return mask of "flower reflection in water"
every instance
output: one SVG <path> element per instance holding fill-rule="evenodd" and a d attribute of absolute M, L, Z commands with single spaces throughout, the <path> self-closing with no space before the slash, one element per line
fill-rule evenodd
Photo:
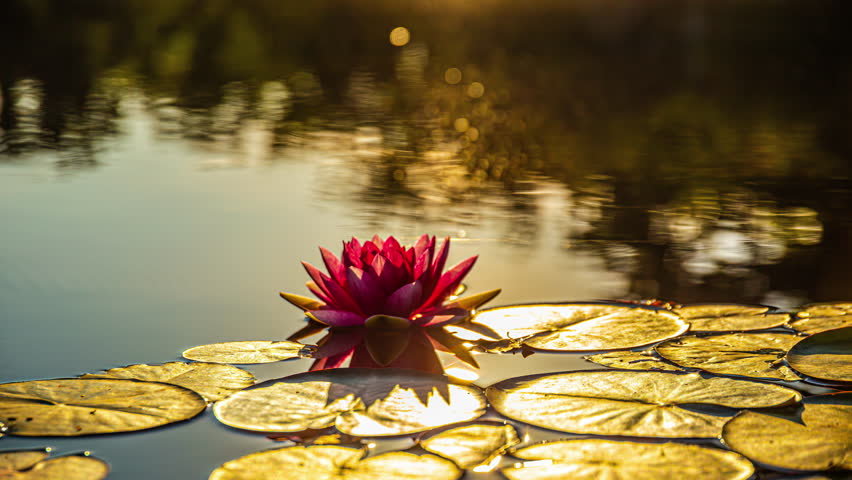
<path fill-rule="evenodd" d="M 376 326 L 365 327 L 331 328 L 318 342 L 311 371 L 340 368 L 349 360 L 349 368 L 405 368 L 440 374 L 445 372 L 438 351 L 450 353 L 466 364 L 475 368 L 479 367 L 477 362 L 462 340 L 450 335 L 441 326 L 424 328 L 412 325 L 408 327 L 387 328 Z M 322 331 L 327 327 L 311 320 L 306 327 L 290 336 L 288 340 L 297 341 Z M 457 377 L 473 374 L 472 370 L 455 367 L 466 372 L 447 371 Z"/>

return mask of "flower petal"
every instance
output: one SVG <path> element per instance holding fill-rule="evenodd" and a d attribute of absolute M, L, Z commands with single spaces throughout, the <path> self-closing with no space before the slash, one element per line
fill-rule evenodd
<path fill-rule="evenodd" d="M 437 309 L 426 313 L 422 316 L 413 320 L 413 323 L 421 327 L 430 327 L 459 322 L 465 319 L 470 315 L 469 311 L 459 308 L 448 308 L 446 309 Z"/>
<path fill-rule="evenodd" d="M 463 261 L 453 267 L 441 276 L 434 288 L 430 296 L 420 307 L 421 311 L 441 304 L 458 286 L 474 265 L 478 257 L 474 256 Z"/>
<path fill-rule="evenodd" d="M 349 311 L 328 309 L 326 310 L 317 310 L 306 312 L 306 315 L 312 319 L 321 323 L 334 327 L 346 327 L 362 325 L 366 318 L 363 316 Z"/>
<path fill-rule="evenodd" d="M 344 363 L 352 357 L 356 347 L 351 347 L 353 348 L 339 354 L 315 360 L 312 364 L 309 371 L 314 371 L 328 369 L 339 368 Z"/>
<path fill-rule="evenodd" d="M 361 308 L 361 311 L 368 315 L 378 313 L 384 303 L 384 292 L 379 281 L 372 272 L 359 269 L 353 266 L 347 269 L 347 282 L 352 296 Z"/>
<path fill-rule="evenodd" d="M 431 268 L 433 278 L 437 279 L 442 273 L 446 263 L 448 257 L 449 251 L 450 238 L 446 236 L 434 258 Z"/>
<path fill-rule="evenodd" d="M 345 287 L 345 274 L 346 266 L 330 251 L 322 247 L 320 247 L 322 258 L 327 270 L 333 279 L 340 285 Z"/>
<path fill-rule="evenodd" d="M 475 310 L 491 300 L 501 293 L 501 288 L 488 291 L 455 300 L 445 306 L 450 307 L 456 307 L 468 310 Z"/>
<path fill-rule="evenodd" d="M 326 304 L 330 306 L 334 306 L 332 300 L 319 288 L 315 282 L 310 281 L 305 284 L 308 289 L 322 301 L 326 303 Z"/>
<path fill-rule="evenodd" d="M 398 316 L 408 318 L 420 304 L 422 293 L 422 287 L 420 282 L 414 282 L 402 286 L 389 296 L 384 305 L 383 312 L 389 315 Z"/>
<path fill-rule="evenodd" d="M 279 295 L 284 299 L 293 305 L 305 311 L 315 310 L 325 305 L 324 303 L 311 298 L 295 294 L 284 292 L 279 292 Z"/>
<path fill-rule="evenodd" d="M 405 280 L 405 270 L 393 264 L 392 262 L 385 258 L 384 254 L 374 256 L 372 267 L 373 272 L 379 281 L 384 292 L 389 293 L 395 291 Z"/>
<path fill-rule="evenodd" d="M 357 238 L 353 237 L 350 242 L 344 242 L 344 249 L 342 257 L 344 265 L 347 267 L 351 266 L 362 267 L 361 256 L 362 247 Z"/>

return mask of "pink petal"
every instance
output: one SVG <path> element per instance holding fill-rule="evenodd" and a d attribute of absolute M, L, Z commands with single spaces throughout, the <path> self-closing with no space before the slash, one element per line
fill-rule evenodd
<path fill-rule="evenodd" d="M 346 268 L 342 262 L 330 251 L 322 247 L 320 247 L 322 258 L 328 272 L 341 286 L 345 286 L 345 270 Z"/>
<path fill-rule="evenodd" d="M 306 313 L 309 317 L 321 323 L 334 327 L 346 327 L 362 325 L 365 320 L 364 316 L 351 312 L 340 310 L 329 310 L 315 310 Z"/>
<path fill-rule="evenodd" d="M 380 250 L 373 242 L 369 241 L 365 242 L 361 250 L 361 260 L 362 264 L 361 268 L 365 268 L 371 264 L 374 257 L 380 253 Z"/>
<path fill-rule="evenodd" d="M 424 280 L 429 280 L 429 268 L 431 261 L 431 252 L 427 250 L 422 253 L 416 260 L 413 271 L 413 279 L 418 280 L 426 274 Z"/>
<path fill-rule="evenodd" d="M 439 309 L 428 313 L 414 320 L 415 324 L 421 327 L 429 327 L 442 325 L 462 321 L 470 315 L 469 311 L 459 308 L 452 308 L 448 309 Z"/>
<path fill-rule="evenodd" d="M 390 252 L 401 252 L 402 248 L 398 241 L 392 236 L 389 236 L 382 245 L 382 253 L 386 255 Z"/>
<path fill-rule="evenodd" d="M 346 267 L 351 266 L 362 267 L 361 254 L 362 247 L 357 238 L 353 237 L 350 242 L 344 242 L 344 249 L 342 258 L 343 262 Z"/>
<path fill-rule="evenodd" d="M 375 234 L 371 240 L 373 244 L 377 247 L 381 247 L 383 244 L 384 243 L 382 239 L 379 235 Z"/>
<path fill-rule="evenodd" d="M 373 259 L 372 268 L 373 272 L 379 281 L 383 291 L 387 293 L 394 292 L 405 279 L 405 272 L 403 268 L 398 267 L 388 260 L 382 255 L 378 255 Z"/>
<path fill-rule="evenodd" d="M 420 303 L 422 292 L 422 287 L 419 282 L 412 282 L 401 287 L 389 296 L 383 308 L 383 312 L 389 315 L 407 318 L 410 316 Z"/>
<path fill-rule="evenodd" d="M 353 297 L 357 302 L 363 312 L 369 315 L 378 313 L 384 302 L 384 293 L 380 283 L 373 273 L 353 267 L 349 267 L 347 271 L 347 282 Z"/>
<path fill-rule="evenodd" d="M 445 266 L 448 257 L 449 251 L 450 238 L 446 237 L 442 243 L 437 253 L 433 262 L 431 270 L 433 278 L 439 278 L 441 275 Z"/>
<path fill-rule="evenodd" d="M 324 292 L 326 296 L 330 297 L 332 296 L 330 292 L 327 287 L 327 283 L 331 281 L 331 278 L 309 263 L 303 261 L 302 264 L 305 269 L 316 285 Z"/>
<path fill-rule="evenodd" d="M 321 300 L 328 305 L 334 306 L 334 302 L 317 286 L 315 282 L 311 281 L 312 282 L 306 282 L 306 287 L 315 295 Z"/>
<path fill-rule="evenodd" d="M 431 295 L 422 305 L 419 310 L 424 310 L 437 305 L 444 301 L 448 296 L 454 292 L 463 279 L 469 272 L 475 263 L 478 257 L 474 256 L 467 259 L 461 262 L 443 274 L 432 291 Z"/>
<path fill-rule="evenodd" d="M 421 235 L 413 246 L 414 253 L 414 257 L 417 258 L 425 251 L 427 250 L 430 242 L 430 237 L 426 234 Z"/>

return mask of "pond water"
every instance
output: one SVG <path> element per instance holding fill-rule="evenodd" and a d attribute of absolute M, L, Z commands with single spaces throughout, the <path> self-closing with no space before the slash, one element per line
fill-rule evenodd
<path fill-rule="evenodd" d="M 0 7 L 0 381 L 69 377 L 127 364 L 171 362 L 190 346 L 230 340 L 283 339 L 303 324 L 300 313 L 277 297 L 278 290 L 307 294 L 301 260 L 319 264 L 318 244 L 336 251 L 342 240 L 379 234 L 410 243 L 423 233 L 452 237 L 451 261 L 480 255 L 466 283 L 474 291 L 503 288 L 495 304 L 574 300 L 659 298 L 683 302 L 720 301 L 769 304 L 783 308 L 852 298 L 852 143 L 848 121 L 852 108 L 852 63 L 840 51 L 852 35 L 843 21 L 844 2 L 523 2 L 369 2 L 183 1 L 6 1 Z M 204 478 L 222 462 L 271 446 L 267 438 L 225 428 L 208 414 L 194 421 L 146 433 L 67 439 L 2 438 L 2 450 L 50 445 L 60 452 L 89 450 L 112 464 L 115 478 Z M 576 355 L 481 355 L 480 385 L 519 375 L 594 367 Z M 305 371 L 309 359 L 248 368 L 262 380 Z"/>

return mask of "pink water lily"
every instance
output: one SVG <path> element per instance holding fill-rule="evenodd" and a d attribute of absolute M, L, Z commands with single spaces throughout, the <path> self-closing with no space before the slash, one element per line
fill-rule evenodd
<path fill-rule="evenodd" d="M 306 262 L 302 262 L 312 280 L 306 286 L 319 300 L 282 292 L 281 297 L 304 310 L 307 316 L 316 321 L 333 327 L 374 326 L 389 328 L 403 327 L 411 324 L 425 327 L 457 322 L 468 317 L 471 311 L 495 297 L 500 290 L 494 290 L 462 299 L 446 302 L 458 289 L 464 277 L 469 273 L 478 257 L 471 257 L 444 271 L 449 252 L 449 238 L 445 239 L 436 251 L 436 238 L 423 235 L 410 247 L 402 246 L 392 235 L 385 240 L 377 236 L 361 244 L 356 238 L 344 243 L 341 259 L 324 248 L 320 249 L 327 273 Z"/>

